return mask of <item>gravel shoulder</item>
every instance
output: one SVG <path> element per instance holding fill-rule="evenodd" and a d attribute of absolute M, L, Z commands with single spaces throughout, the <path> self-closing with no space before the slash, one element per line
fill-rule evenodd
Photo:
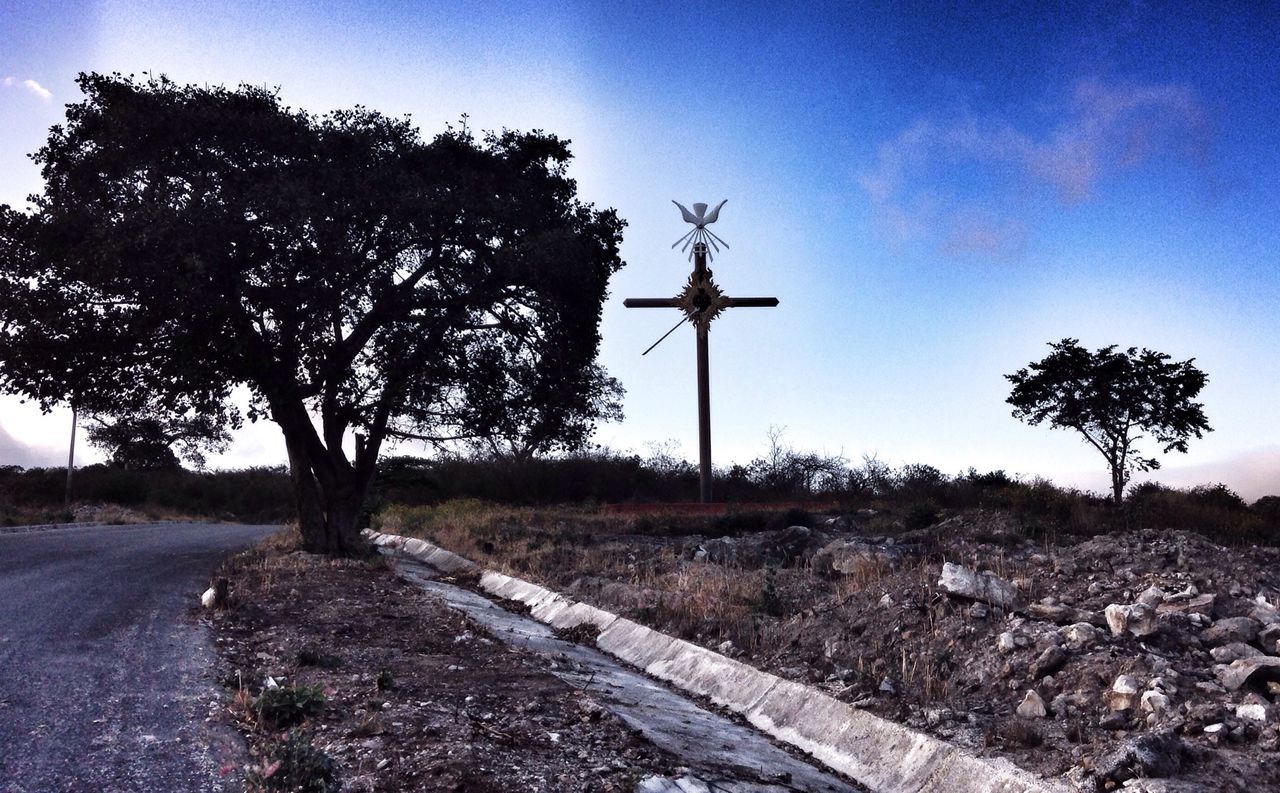
<path fill-rule="evenodd" d="M 289 735 L 321 751 L 333 767 L 332 783 L 348 791 L 455 790 L 482 791 L 630 791 L 650 775 L 679 776 L 679 759 L 658 749 L 600 705 L 589 691 L 577 690 L 544 670 L 548 660 L 507 646 L 435 597 L 397 578 L 386 560 L 321 559 L 274 543 L 230 559 L 221 572 L 231 580 L 231 605 L 207 617 L 216 633 L 221 676 L 232 711 L 250 743 L 249 786 L 270 790 L 290 768 L 278 763 L 282 743 Z M 270 724 L 255 706 L 271 684 L 287 691 L 322 692 L 323 703 L 295 725 Z"/>

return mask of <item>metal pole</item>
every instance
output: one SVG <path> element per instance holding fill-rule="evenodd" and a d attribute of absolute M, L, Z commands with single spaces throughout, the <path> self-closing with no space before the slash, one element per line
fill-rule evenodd
<path fill-rule="evenodd" d="M 712 473 L 710 416 L 708 323 L 696 320 L 698 408 L 700 472 L 700 502 L 709 504 L 712 500 Z M 706 269 L 706 245 L 700 242 L 695 245 L 694 250 L 695 281 L 704 282 L 708 276 Z"/>
<path fill-rule="evenodd" d="M 76 436 L 77 412 L 75 406 L 72 404 L 72 422 L 65 491 L 64 502 L 64 509 L 68 512 L 70 511 L 72 480 L 72 476 L 74 468 L 75 434 Z"/>

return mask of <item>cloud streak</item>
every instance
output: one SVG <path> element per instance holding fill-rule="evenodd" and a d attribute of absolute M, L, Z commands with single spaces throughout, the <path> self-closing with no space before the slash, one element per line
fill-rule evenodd
<path fill-rule="evenodd" d="M 898 243 L 926 240 L 945 253 L 999 256 L 1019 253 L 1027 234 L 1027 197 L 1047 190 L 1065 207 L 1092 200 L 1100 184 L 1117 174 L 1163 157 L 1205 165 L 1211 138 L 1203 104 L 1194 90 L 1186 86 L 1088 81 L 1076 83 L 1058 122 L 1040 134 L 1029 133 L 1004 117 L 967 115 L 949 120 L 920 119 L 880 146 L 874 165 L 859 176 L 859 184 L 870 201 L 883 228 Z"/>
<path fill-rule="evenodd" d="M 33 94 L 46 103 L 52 100 L 52 92 L 35 80 L 30 78 L 21 80 L 11 76 L 7 76 L 0 80 L 0 86 L 6 89 L 20 87 Z"/>

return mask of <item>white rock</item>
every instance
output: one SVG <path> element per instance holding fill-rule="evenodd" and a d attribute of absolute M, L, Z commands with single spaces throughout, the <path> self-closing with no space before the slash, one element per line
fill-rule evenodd
<path fill-rule="evenodd" d="M 879 600 L 879 605 L 883 607 L 889 607 L 894 605 L 894 601 L 892 597 L 886 592 Z"/>
<path fill-rule="evenodd" d="M 1153 585 L 1149 587 L 1138 596 L 1138 602 L 1153 608 L 1162 602 L 1166 599 L 1166 593 L 1158 586 Z"/>
<path fill-rule="evenodd" d="M 1105 616 L 1113 636 L 1120 636 L 1127 632 L 1137 637 L 1143 637 L 1151 635 L 1157 632 L 1156 613 L 1150 606 L 1140 603 L 1130 605 L 1112 604 L 1107 606 L 1104 611 Z"/>
<path fill-rule="evenodd" d="M 216 604 L 216 590 L 212 587 L 210 587 L 202 594 L 200 599 L 201 605 L 205 608 L 213 608 Z"/>
<path fill-rule="evenodd" d="M 1169 698 L 1164 694 L 1155 690 L 1148 690 L 1142 694 L 1140 702 L 1142 710 L 1151 713 L 1157 713 L 1169 708 Z"/>
<path fill-rule="evenodd" d="M 977 573 L 961 565 L 946 561 L 937 585 L 949 594 L 980 601 L 1005 608 L 1012 608 L 1018 600 L 1017 592 L 1011 584 L 990 572 Z"/>
<path fill-rule="evenodd" d="M 1258 722 L 1267 722 L 1267 713 L 1266 709 L 1263 705 L 1255 703 L 1237 705 L 1236 711 L 1236 717 L 1242 720 Z"/>
<path fill-rule="evenodd" d="M 1128 694 L 1132 695 L 1139 693 L 1139 686 L 1138 681 L 1135 676 L 1128 674 L 1120 674 L 1113 683 L 1112 690 L 1121 694 Z"/>
<path fill-rule="evenodd" d="M 1012 652 L 1017 646 L 1014 635 L 1010 632 L 1006 631 L 1001 633 L 997 638 L 997 647 L 1000 652 L 1005 653 Z"/>
<path fill-rule="evenodd" d="M 1225 725 L 1222 723 L 1215 723 L 1205 727 L 1203 731 L 1207 734 L 1217 734 L 1225 729 Z"/>
<path fill-rule="evenodd" d="M 1045 718 L 1048 713 L 1042 698 L 1033 688 L 1026 692 L 1024 699 L 1019 705 L 1016 710 L 1017 715 L 1024 718 L 1033 719 L 1040 719 Z"/>
<path fill-rule="evenodd" d="M 1059 632 L 1070 649 L 1080 649 L 1091 644 L 1097 639 L 1098 631 L 1092 624 L 1082 622 L 1063 627 Z"/>

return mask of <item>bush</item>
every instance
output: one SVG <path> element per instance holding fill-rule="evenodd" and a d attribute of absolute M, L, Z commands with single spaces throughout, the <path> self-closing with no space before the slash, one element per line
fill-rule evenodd
<path fill-rule="evenodd" d="M 284 739 L 269 745 L 262 766 L 251 771 L 248 777 L 249 788 L 264 791 L 288 791 L 292 793 L 337 793 L 341 787 L 335 762 L 323 750 L 313 745 L 310 739 L 301 733 L 291 732 Z"/>
<path fill-rule="evenodd" d="M 910 505 L 904 516 L 904 529 L 911 531 L 922 529 L 932 525 L 938 521 L 939 511 L 937 505 L 931 501 L 918 501 Z"/>
<path fill-rule="evenodd" d="M 264 728 L 273 730 L 292 727 L 302 722 L 306 717 L 316 715 L 323 711 L 325 699 L 320 687 L 298 686 L 265 688 L 253 704 L 253 709 L 260 723 Z"/>

